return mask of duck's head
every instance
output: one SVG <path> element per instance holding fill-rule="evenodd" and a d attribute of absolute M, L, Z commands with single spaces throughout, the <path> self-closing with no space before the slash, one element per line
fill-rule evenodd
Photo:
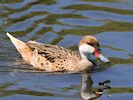
<path fill-rule="evenodd" d="M 109 59 L 103 56 L 101 51 L 100 46 L 97 39 L 95 37 L 88 35 L 86 36 L 84 36 L 81 40 L 79 44 L 79 51 L 82 59 L 88 59 L 89 55 L 92 54 L 98 58 L 102 61 L 106 63 L 109 62 Z"/>

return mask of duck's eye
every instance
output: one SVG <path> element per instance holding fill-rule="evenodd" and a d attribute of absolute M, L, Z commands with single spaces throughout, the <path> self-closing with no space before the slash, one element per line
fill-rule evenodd
<path fill-rule="evenodd" d="M 93 43 L 87 43 L 88 45 L 93 46 Z"/>

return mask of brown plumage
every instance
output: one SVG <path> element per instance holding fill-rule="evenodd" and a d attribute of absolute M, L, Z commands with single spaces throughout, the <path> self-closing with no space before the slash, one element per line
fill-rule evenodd
<path fill-rule="evenodd" d="M 34 41 L 28 41 L 27 43 L 17 39 L 10 34 L 8 32 L 7 35 L 11 40 L 12 42 L 20 53 L 23 59 L 29 64 L 34 65 L 32 66 L 36 69 L 43 70 L 47 72 L 53 72 L 57 71 L 66 72 L 78 72 L 90 70 L 90 68 L 94 65 L 85 57 L 88 57 L 90 51 L 92 54 L 94 50 L 91 48 L 100 48 L 98 43 L 97 39 L 91 36 L 86 36 L 80 41 L 79 46 L 81 49 L 79 47 L 79 51 L 81 52 L 72 51 L 59 46 L 52 45 L 39 43 Z M 84 53 L 84 47 L 86 48 L 87 47 L 88 53 L 85 51 Z M 87 46 L 85 45 L 89 45 L 90 46 Z M 88 54 L 83 54 L 86 53 Z"/>

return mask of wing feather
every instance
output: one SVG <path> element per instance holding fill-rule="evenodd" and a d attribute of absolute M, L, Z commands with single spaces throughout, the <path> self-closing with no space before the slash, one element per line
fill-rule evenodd
<path fill-rule="evenodd" d="M 38 49 L 37 50 L 39 55 L 40 54 L 43 56 L 52 63 L 54 63 L 56 61 L 57 63 L 57 59 L 59 63 L 61 59 L 62 62 L 63 59 L 67 59 L 68 54 L 74 51 L 69 50 L 59 46 L 44 44 L 33 41 L 30 41 L 28 42 L 27 43 L 32 50 Z"/>

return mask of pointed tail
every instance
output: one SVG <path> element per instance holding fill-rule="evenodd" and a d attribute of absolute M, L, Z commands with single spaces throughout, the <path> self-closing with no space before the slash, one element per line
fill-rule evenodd
<path fill-rule="evenodd" d="M 24 42 L 14 37 L 9 33 L 8 32 L 6 33 L 7 35 L 10 39 L 18 51 L 21 55 L 25 61 L 30 63 L 30 59 L 32 56 L 32 51 L 30 47 Z"/>

